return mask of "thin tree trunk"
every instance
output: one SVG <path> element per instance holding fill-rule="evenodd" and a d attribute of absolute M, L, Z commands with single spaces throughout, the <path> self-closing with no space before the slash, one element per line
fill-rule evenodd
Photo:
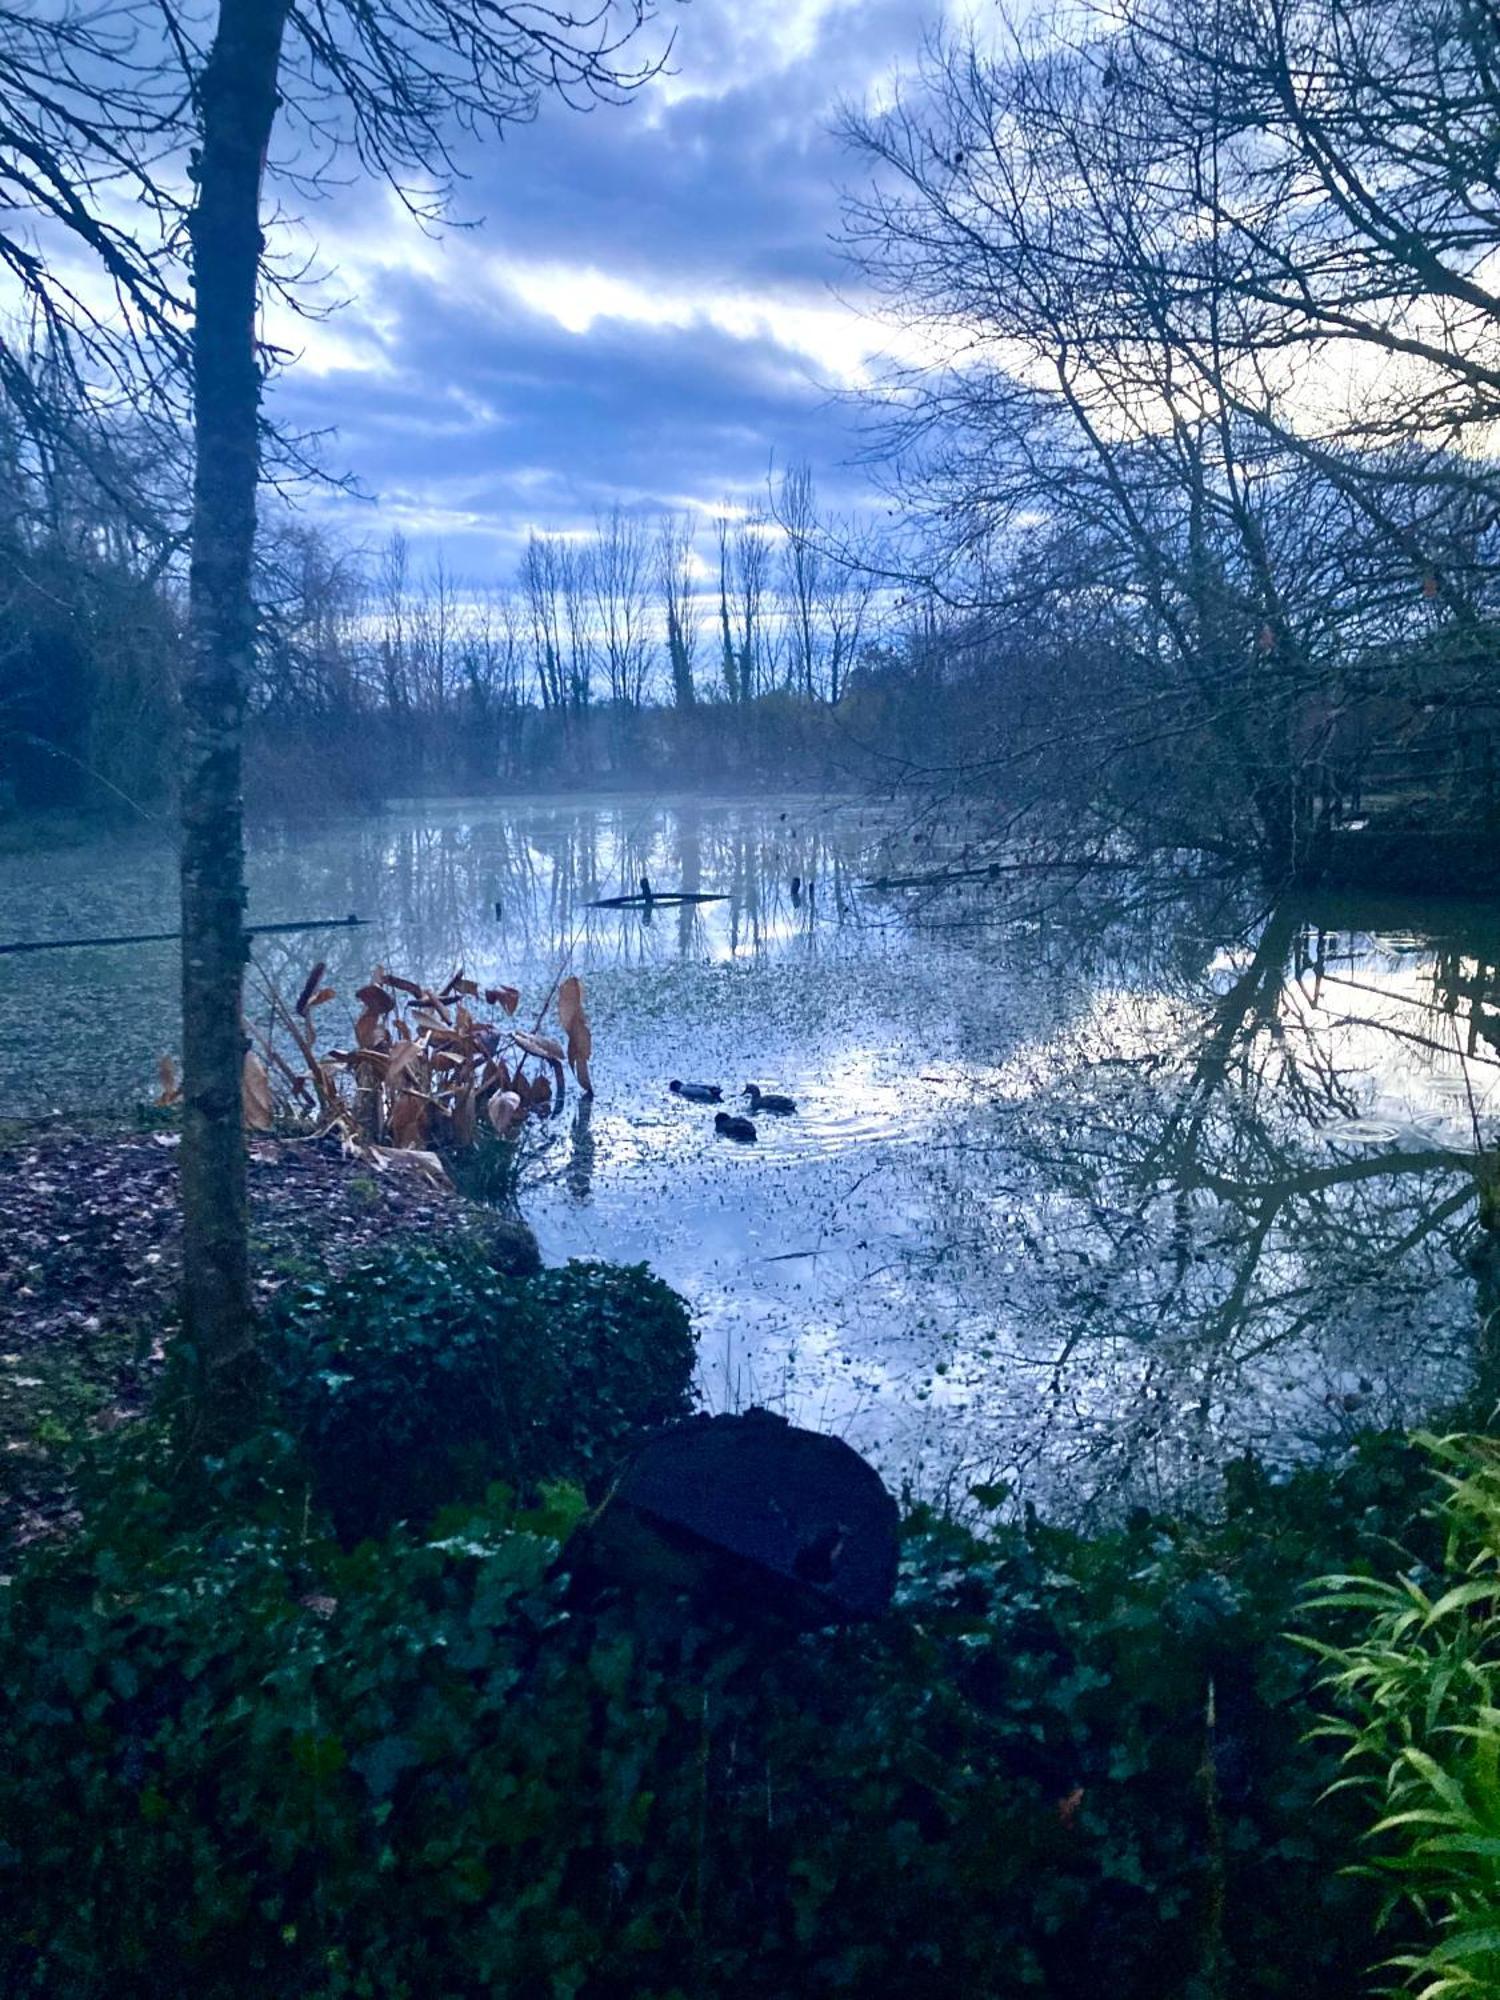
<path fill-rule="evenodd" d="M 205 1436 L 222 1438 L 232 1430 L 237 1396 L 253 1364 L 241 1086 L 244 1045 L 240 1002 L 245 943 L 240 740 L 255 630 L 251 580 L 259 461 L 259 370 L 254 337 L 261 251 L 260 189 L 266 151 L 278 103 L 277 81 L 288 0 L 222 0 L 213 48 L 198 85 L 201 126 L 197 198 L 190 221 L 195 300 L 194 357 L 195 466 L 190 581 L 191 657 L 184 697 L 181 876 L 182 895 L 184 1332 L 192 1355 Z"/>

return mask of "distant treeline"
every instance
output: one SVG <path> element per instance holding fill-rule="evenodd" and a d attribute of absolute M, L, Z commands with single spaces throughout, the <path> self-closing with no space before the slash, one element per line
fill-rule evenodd
<path fill-rule="evenodd" d="M 259 640 L 247 698 L 246 793 L 252 811 L 286 815 L 372 804 L 393 794 L 599 787 L 895 786 L 986 801 L 995 847 L 1044 827 L 1076 853 L 1192 848 L 1284 878 L 1317 874 L 1331 828 L 1373 808 L 1469 825 L 1495 817 L 1499 552 L 1485 503 L 1491 467 L 1471 458 L 1442 492 L 1386 479 L 1378 522 L 1342 499 L 1334 475 L 1304 464 L 1280 469 L 1232 536 L 1214 524 L 1215 484 L 1172 486 L 1141 442 L 1110 448 L 1115 488 L 1062 477 L 1009 537 L 980 537 L 956 560 L 936 532 L 904 552 L 819 509 L 810 474 L 794 468 L 757 505 L 729 503 L 700 519 L 608 511 L 585 533 L 533 534 L 510 579 L 473 584 L 440 559 L 421 565 L 399 534 L 371 550 L 266 497 L 258 553 Z M 183 474 L 124 417 L 88 426 L 88 449 L 47 451 L 0 410 L 0 809 L 171 810 L 185 624 L 181 542 L 172 525 Z M 1057 522 L 1058 507 L 1134 510 L 1139 479 L 1157 525 L 1139 547 L 1103 550 L 1101 521 Z M 1411 567 L 1416 493 L 1431 516 L 1452 512 L 1441 583 Z M 1257 594 L 1282 562 L 1297 582 L 1283 625 L 1257 615 Z"/>
<path fill-rule="evenodd" d="M 942 642 L 937 609 L 879 586 L 854 524 L 819 516 L 809 474 L 789 472 L 767 507 L 727 505 L 715 519 L 643 518 L 614 508 L 586 535 L 532 535 L 512 580 L 473 584 L 439 560 L 419 568 L 400 534 L 372 552 L 274 504 L 266 506 L 259 551 L 260 636 L 248 705 L 247 790 L 252 806 L 275 811 L 371 801 L 396 791 L 595 784 L 830 782 L 907 762 L 902 746 L 965 650 Z M 138 476 L 124 425 L 109 469 L 37 454 L 20 432 L 0 433 L 0 779 L 12 808 L 170 806 L 176 706 L 186 632 L 180 560 L 169 539 L 138 528 L 139 509 L 120 500 Z"/>

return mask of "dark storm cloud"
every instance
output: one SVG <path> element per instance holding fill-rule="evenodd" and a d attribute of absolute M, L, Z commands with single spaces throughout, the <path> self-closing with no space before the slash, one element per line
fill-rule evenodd
<path fill-rule="evenodd" d="M 613 500 L 655 508 L 763 486 L 770 461 L 810 458 L 830 499 L 854 496 L 852 413 L 833 395 L 857 352 L 879 346 L 878 329 L 840 320 L 836 182 L 852 170 L 828 130 L 838 99 L 857 95 L 915 50 L 919 22 L 906 0 L 769 10 L 755 0 L 696 0 L 679 14 L 675 79 L 629 107 L 580 117 L 549 106 L 538 123 L 468 156 L 457 212 L 483 222 L 434 246 L 402 234 L 383 191 L 367 183 L 346 190 L 309 217 L 353 300 L 326 335 L 310 332 L 306 365 L 290 369 L 276 390 L 277 413 L 297 425 L 337 429 L 329 459 L 353 472 L 380 504 L 354 516 L 374 535 L 397 523 L 475 572 L 503 573 L 527 528 L 576 526 Z"/>
<path fill-rule="evenodd" d="M 627 108 L 581 116 L 549 115 L 478 157 L 461 202 L 486 219 L 486 240 L 528 255 L 595 254 L 606 245 L 613 265 L 637 276 L 663 267 L 704 280 L 752 275 L 820 284 L 835 267 L 826 242 L 835 220 L 834 182 L 848 166 L 828 128 L 837 104 L 915 53 L 919 17 L 908 0 L 861 0 L 823 12 L 810 48 L 778 61 L 775 36 L 759 30 L 780 11 L 749 0 L 697 0 L 680 15 L 676 87 L 694 93 L 669 102 L 664 93 L 648 94 Z"/>

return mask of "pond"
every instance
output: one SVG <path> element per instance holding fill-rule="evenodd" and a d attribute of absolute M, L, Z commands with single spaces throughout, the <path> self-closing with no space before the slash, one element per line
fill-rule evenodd
<path fill-rule="evenodd" d="M 946 1497 L 998 1482 L 1050 1511 L 1077 1515 L 1206 1485 L 1226 1456 L 1251 1445 L 1276 1463 L 1315 1451 L 1367 1419 L 1417 1418 L 1494 1376 L 1466 1254 L 1476 1234 L 1476 1166 L 1500 1111 L 1500 917 L 1460 905 L 1262 908 L 1244 887 L 1038 872 L 893 888 L 872 882 L 963 866 L 971 831 L 960 808 L 932 819 L 877 804 L 795 797 L 756 801 L 550 799 L 399 805 L 378 817 L 256 834 L 250 861 L 252 922 L 361 914 L 366 930 L 257 942 L 256 967 L 290 992 L 322 954 L 343 1000 L 377 963 L 436 982 L 461 963 L 481 981 L 515 983 L 538 1006 L 565 959 L 583 978 L 594 1028 L 596 1099 L 569 1101 L 532 1146 L 522 1204 L 548 1255 L 647 1260 L 689 1299 L 700 1335 L 700 1392 L 713 1408 L 762 1402 L 848 1437 L 914 1491 Z M 175 947 L 156 945 L 0 959 L 0 1116 L 113 1109 L 151 1098 L 158 1056 L 175 1046 Z M 145 836 L 0 860 L 0 940 L 171 928 L 176 890 L 169 846 Z M 670 1095 L 672 1076 L 791 1093 L 796 1117 L 762 1117 L 753 1148 L 715 1138 L 711 1112 Z M 647 911 L 586 908 L 643 876 L 723 900 Z"/>

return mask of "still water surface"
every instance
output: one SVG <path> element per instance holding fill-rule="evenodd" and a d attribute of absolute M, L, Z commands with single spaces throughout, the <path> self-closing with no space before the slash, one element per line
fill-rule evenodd
<path fill-rule="evenodd" d="M 690 1300 L 700 1336 L 700 1391 L 711 1407 L 763 1401 L 846 1436 L 919 1491 L 950 1492 L 1001 1479 L 1050 1510 L 1074 1513 L 1194 1487 L 1246 1444 L 1280 1461 L 1318 1449 L 1363 1420 L 1421 1416 L 1494 1374 L 1466 1255 L 1475 1238 L 1475 1147 L 1500 1118 L 1500 919 L 1459 905 L 1258 908 L 1251 894 L 1211 885 L 1168 893 L 1114 876 L 1074 890 L 1043 874 L 933 889 L 874 890 L 870 878 L 964 859 L 963 817 L 927 829 L 886 808 L 803 798 L 753 802 L 552 800 L 426 803 L 367 819 L 257 835 L 250 860 L 252 922 L 359 912 L 371 927 L 327 940 L 261 940 L 256 964 L 288 990 L 325 949 L 342 997 L 378 963 L 436 982 L 461 963 L 478 979 L 512 981 L 537 1005 L 566 956 L 584 980 L 594 1027 L 596 1100 L 570 1100 L 534 1146 L 523 1204 L 549 1255 L 648 1260 Z M 158 1055 L 176 1044 L 173 946 L 0 959 L 0 1115 L 122 1106 L 150 1097 Z M 157 840 L 0 859 L 0 939 L 167 928 L 175 921 L 173 857 Z M 668 1094 L 672 1076 L 792 1093 L 796 1119 L 762 1118 L 753 1150 L 715 1139 L 711 1113 Z M 643 913 L 586 909 L 645 874 L 657 885 L 722 893 L 721 903 Z"/>

